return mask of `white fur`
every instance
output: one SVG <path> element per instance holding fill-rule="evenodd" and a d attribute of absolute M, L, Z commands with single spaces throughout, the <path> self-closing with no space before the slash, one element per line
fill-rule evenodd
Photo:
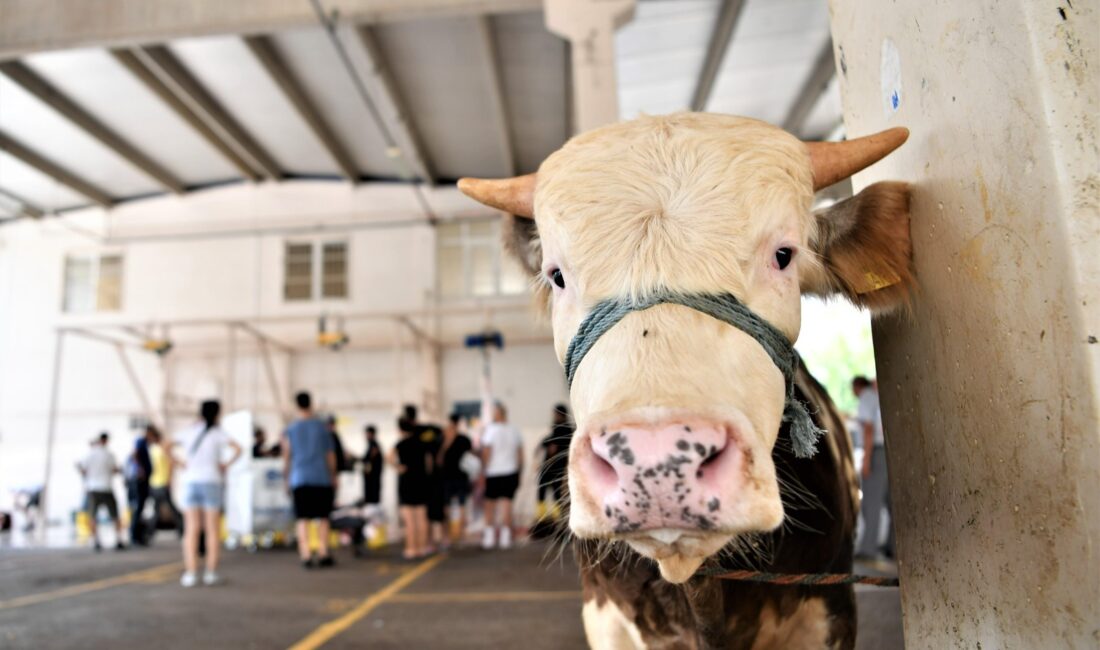
<path fill-rule="evenodd" d="M 585 602 L 582 611 L 582 616 L 586 637 L 590 648 L 594 650 L 644 650 L 645 646 L 640 632 L 610 600 L 605 600 L 601 607 L 595 599 Z"/>

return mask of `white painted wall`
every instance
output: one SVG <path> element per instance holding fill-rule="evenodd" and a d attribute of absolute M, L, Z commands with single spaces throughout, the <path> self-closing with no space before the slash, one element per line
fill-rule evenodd
<path fill-rule="evenodd" d="M 263 364 L 249 335 L 238 331 L 230 408 L 250 408 L 272 437 L 282 428 L 279 408 L 288 409 L 293 390 L 311 389 L 320 408 L 338 410 L 346 448 L 353 453 L 363 452 L 362 426 L 377 422 L 384 447 L 395 443 L 394 417 L 401 403 L 421 400 L 425 371 L 422 355 L 410 347 L 400 351 L 391 348 L 398 335 L 408 345 L 412 336 L 390 320 L 360 321 L 351 326 L 352 347 L 337 353 L 312 345 L 318 313 L 417 312 L 433 307 L 436 278 L 434 230 L 426 224 L 408 185 L 350 186 L 323 182 L 290 182 L 278 185 L 240 185 L 205 191 L 184 198 L 166 197 L 119 206 L 107 214 L 97 208 L 39 222 L 28 221 L 0 228 L 0 508 L 10 507 L 12 489 L 43 482 L 56 327 L 208 319 L 260 320 L 293 315 L 308 316 L 302 322 L 267 327 L 270 333 L 305 349 L 291 360 L 281 352 L 272 356 L 282 404 L 277 405 Z M 65 338 L 55 450 L 48 502 L 51 518 L 66 518 L 81 502 L 80 478 L 73 468 L 96 432 L 107 430 L 113 434 L 111 449 L 121 461 L 133 442 L 127 420 L 143 410 L 112 346 L 67 334 Z M 174 327 L 170 335 L 177 345 L 168 358 L 168 376 L 175 399 L 169 404 L 171 429 L 186 424 L 197 401 L 214 393 L 226 399 L 228 327 Z M 548 424 L 551 404 L 565 399 L 564 383 L 549 344 L 508 347 L 494 362 L 497 384 L 532 446 Z M 282 260 L 284 239 L 316 237 L 347 238 L 350 247 L 349 300 L 286 304 L 282 299 Z M 64 256 L 98 250 L 120 251 L 124 257 L 123 310 L 104 314 L 61 314 Z M 475 397 L 480 358 L 475 353 L 453 348 L 442 355 L 442 404 Z M 135 349 L 128 354 L 158 417 L 164 410 L 161 360 Z M 449 188 L 428 192 L 433 211 L 444 220 L 486 214 Z M 520 319 L 525 339 L 546 333 L 532 318 Z M 525 493 L 533 491 L 533 472 L 526 473 Z M 431 324 L 420 317 L 417 322 L 431 332 Z M 451 333 L 446 345 L 461 344 Z"/>

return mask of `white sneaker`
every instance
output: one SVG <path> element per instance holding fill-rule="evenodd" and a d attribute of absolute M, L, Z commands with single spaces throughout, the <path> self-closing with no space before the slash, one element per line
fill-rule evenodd
<path fill-rule="evenodd" d="M 205 571 L 203 578 L 203 584 L 207 586 L 212 586 L 220 583 L 220 579 L 216 572 L 210 571 Z"/>
<path fill-rule="evenodd" d="M 192 587 L 196 585 L 197 580 L 196 576 L 194 572 L 187 571 L 183 573 L 180 579 L 180 585 L 183 587 L 188 588 Z"/>
<path fill-rule="evenodd" d="M 483 533 L 483 537 L 481 545 L 483 549 L 488 550 L 493 549 L 495 545 L 495 532 L 493 528 L 489 526 L 486 526 Z"/>
<path fill-rule="evenodd" d="M 512 531 L 510 527 L 501 528 L 499 545 L 501 549 L 509 549 L 512 545 Z"/>

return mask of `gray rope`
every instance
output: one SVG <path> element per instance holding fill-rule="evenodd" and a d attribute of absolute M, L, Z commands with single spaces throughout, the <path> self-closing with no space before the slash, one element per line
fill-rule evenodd
<path fill-rule="evenodd" d="M 802 458 L 809 458 L 815 453 L 817 439 L 823 433 L 813 422 L 805 407 L 794 395 L 794 376 L 798 365 L 796 352 L 790 342 L 782 332 L 752 311 L 732 294 L 685 294 L 670 292 L 656 294 L 636 302 L 628 299 L 607 299 L 597 304 L 582 322 L 567 350 L 564 363 L 567 383 L 571 387 L 574 377 L 581 362 L 599 338 L 631 312 L 644 310 L 659 304 L 676 304 L 690 308 L 737 327 L 758 341 L 784 376 L 786 385 L 786 399 L 783 420 L 789 422 L 794 454 Z"/>

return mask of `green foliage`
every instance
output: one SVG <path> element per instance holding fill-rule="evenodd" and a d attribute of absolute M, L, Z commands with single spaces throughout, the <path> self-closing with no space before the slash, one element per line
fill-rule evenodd
<path fill-rule="evenodd" d="M 857 402 L 850 388 L 852 377 L 861 374 L 873 379 L 876 375 L 872 338 L 869 319 L 865 317 L 858 319 L 845 319 L 846 323 L 841 328 L 825 328 L 807 341 L 807 330 L 812 324 L 804 322 L 803 335 L 797 347 L 811 373 L 825 386 L 839 409 L 846 413 L 855 413 Z M 834 307 L 830 303 L 829 312 Z"/>

